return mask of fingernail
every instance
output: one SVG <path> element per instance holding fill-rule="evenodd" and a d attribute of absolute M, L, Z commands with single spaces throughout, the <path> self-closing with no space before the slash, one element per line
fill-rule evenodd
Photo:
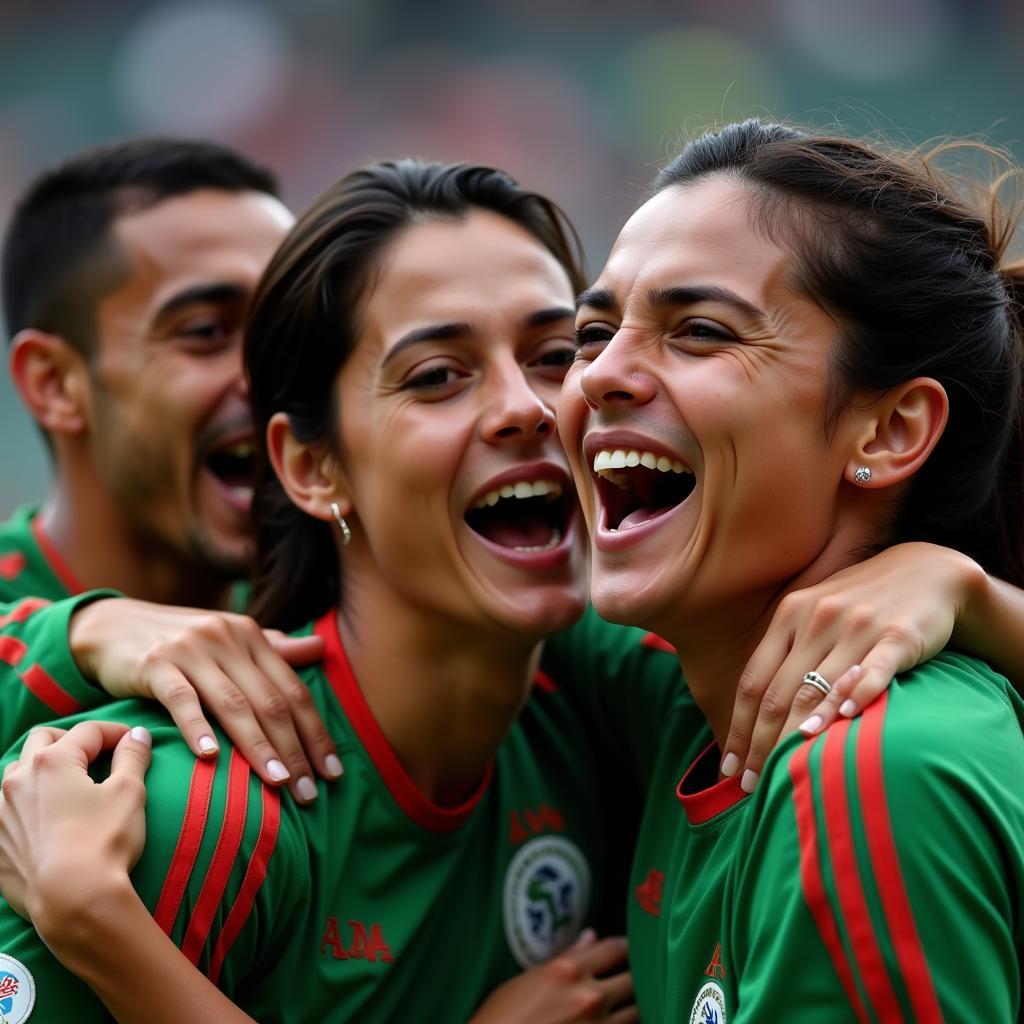
<path fill-rule="evenodd" d="M 324 764 L 326 772 L 330 777 L 335 779 L 341 776 L 344 772 L 344 767 L 340 759 L 334 754 L 330 754 L 325 757 Z"/>
<path fill-rule="evenodd" d="M 197 741 L 197 745 L 201 754 L 206 755 L 216 753 L 219 748 L 215 738 L 209 735 L 203 735 Z"/>
<path fill-rule="evenodd" d="M 731 777 L 735 775 L 739 768 L 740 764 L 738 756 L 734 753 L 730 752 L 724 758 L 721 765 L 721 774 L 727 777 Z"/>
<path fill-rule="evenodd" d="M 296 790 L 301 800 L 308 802 L 317 799 L 317 789 L 315 784 L 309 776 L 301 776 L 296 783 Z"/>
<path fill-rule="evenodd" d="M 136 726 L 130 730 L 130 735 L 132 739 L 148 747 L 152 747 L 152 738 L 149 730 L 141 726 Z"/>
<path fill-rule="evenodd" d="M 290 773 L 283 763 L 276 759 L 271 759 L 266 766 L 267 773 L 272 780 L 277 782 L 284 781 L 290 778 Z"/>
<path fill-rule="evenodd" d="M 855 715 L 857 711 L 857 707 L 855 703 L 852 699 L 846 699 L 839 709 L 839 714 L 845 717 L 851 717 Z"/>
<path fill-rule="evenodd" d="M 743 774 L 740 785 L 743 790 L 748 794 L 753 792 L 757 785 L 759 776 L 758 772 L 748 769 Z"/>
<path fill-rule="evenodd" d="M 815 714 L 811 716 L 802 723 L 798 727 L 801 732 L 807 735 L 812 735 L 818 731 L 822 726 L 823 720 L 820 715 Z"/>

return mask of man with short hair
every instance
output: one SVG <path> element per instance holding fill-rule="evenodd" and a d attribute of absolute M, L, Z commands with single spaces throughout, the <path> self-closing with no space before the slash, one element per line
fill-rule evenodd
<path fill-rule="evenodd" d="M 232 582 L 244 573 L 250 556 L 249 530 L 253 438 L 240 355 L 243 318 L 254 284 L 294 218 L 278 198 L 274 176 L 232 151 L 208 142 L 144 138 L 89 150 L 34 181 L 15 209 L 3 245 L 3 305 L 10 338 L 10 369 L 15 386 L 45 436 L 54 459 L 54 488 L 43 506 L 20 509 L 0 530 L 0 602 L 31 595 L 53 600 L 86 589 L 106 586 L 149 601 L 219 608 L 228 606 Z"/>

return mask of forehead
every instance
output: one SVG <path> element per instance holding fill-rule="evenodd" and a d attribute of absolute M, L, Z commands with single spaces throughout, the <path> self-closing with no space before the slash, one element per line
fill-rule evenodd
<path fill-rule="evenodd" d="M 430 323 L 455 320 L 472 322 L 497 315 L 524 315 L 536 309 L 559 305 L 571 305 L 573 292 L 565 270 L 541 242 L 521 226 L 491 211 L 474 210 L 459 220 L 426 220 L 403 231 L 389 247 L 365 311 L 366 321 L 388 332 L 417 322 Z"/>
<path fill-rule="evenodd" d="M 130 279 L 109 299 L 131 302 L 152 302 L 159 304 L 179 290 L 213 281 L 252 287 L 294 219 L 289 211 L 275 198 L 258 192 L 234 193 L 205 189 L 166 199 L 142 210 L 116 218 L 112 233 L 129 267 Z"/>
<path fill-rule="evenodd" d="M 787 252 L 753 228 L 750 203 L 752 194 L 748 186 L 723 176 L 715 176 L 689 185 L 667 187 L 642 205 L 629 219 L 617 238 L 597 285 L 611 289 L 621 304 L 630 296 L 637 298 L 647 290 L 684 284 L 687 280 L 725 285 L 756 304 L 767 303 L 772 293 L 782 286 L 791 258 Z"/>

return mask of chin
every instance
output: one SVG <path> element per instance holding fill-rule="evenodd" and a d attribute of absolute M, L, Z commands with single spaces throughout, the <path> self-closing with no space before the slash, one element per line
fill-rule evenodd
<path fill-rule="evenodd" d="M 600 617 L 610 622 L 640 627 L 660 633 L 665 629 L 666 611 L 677 603 L 657 585 L 658 580 L 647 580 L 646 584 L 622 575 L 604 575 L 594 572 L 591 583 L 591 604 Z"/>
<path fill-rule="evenodd" d="M 570 593 L 534 595 L 531 599 L 515 605 L 507 604 L 497 613 L 497 617 L 515 633 L 539 639 L 571 627 L 579 620 L 587 606 L 587 596 L 583 590 Z"/>

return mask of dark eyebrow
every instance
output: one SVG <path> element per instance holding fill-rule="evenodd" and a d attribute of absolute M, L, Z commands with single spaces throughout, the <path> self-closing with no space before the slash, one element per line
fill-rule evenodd
<path fill-rule="evenodd" d="M 404 349 L 420 343 L 436 341 L 457 340 L 471 336 L 474 332 L 472 325 L 465 322 L 454 322 L 450 323 L 437 324 L 415 329 L 402 336 L 388 352 L 382 361 L 381 366 L 385 366 Z M 574 318 L 574 311 L 568 307 L 552 307 L 531 313 L 523 321 L 524 329 L 531 330 L 554 322 Z"/>
<path fill-rule="evenodd" d="M 173 315 L 190 306 L 205 303 L 222 305 L 230 303 L 247 303 L 250 296 L 250 290 L 242 285 L 223 283 L 198 285 L 184 290 L 169 298 L 157 311 L 154 320 L 158 321 Z"/>
<path fill-rule="evenodd" d="M 656 307 L 690 305 L 704 301 L 716 302 L 730 306 L 750 319 L 760 324 L 766 323 L 767 319 L 763 311 L 727 288 L 716 286 L 695 285 L 656 289 L 649 292 L 647 298 L 649 304 Z"/>
<path fill-rule="evenodd" d="M 576 300 L 576 309 L 578 310 L 584 306 L 590 306 L 596 309 L 608 311 L 614 310 L 617 306 L 613 293 L 608 289 L 593 287 L 580 292 Z"/>
<path fill-rule="evenodd" d="M 385 366 L 403 350 L 413 345 L 431 341 L 453 340 L 468 337 L 474 332 L 470 324 L 463 322 L 453 322 L 451 323 L 437 324 L 415 329 L 406 334 L 391 348 L 382 361 L 381 366 Z"/>

